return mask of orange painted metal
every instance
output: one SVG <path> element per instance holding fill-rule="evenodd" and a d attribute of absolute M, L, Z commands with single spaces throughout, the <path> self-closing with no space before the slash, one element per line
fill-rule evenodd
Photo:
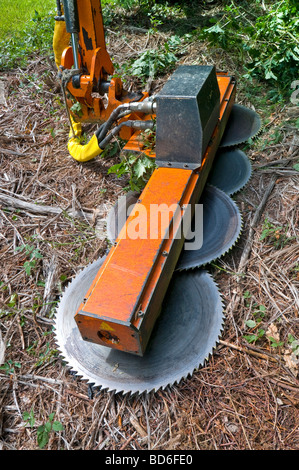
<path fill-rule="evenodd" d="M 99 0 L 79 0 L 77 4 L 80 29 L 78 36 L 79 48 L 79 65 L 83 72 L 80 77 L 79 83 L 79 87 L 75 86 L 71 79 L 67 85 L 67 103 L 71 114 L 75 121 L 86 122 L 105 122 L 109 117 L 115 108 L 124 103 L 137 99 L 136 95 L 131 94 L 124 89 L 122 81 L 119 77 L 113 77 L 110 81 L 106 97 L 99 94 L 100 83 L 106 82 L 110 76 L 114 75 L 114 68 L 109 54 L 106 48 L 101 3 Z M 74 64 L 72 47 L 68 47 L 62 54 L 61 64 L 64 69 L 70 70 Z M 134 131 L 126 129 L 120 137 L 129 139 Z M 138 95 L 138 101 L 142 100 L 149 95 L 145 92 Z M 79 112 L 74 110 L 79 108 L 73 106 L 76 102 L 80 103 L 80 108 Z"/>
<path fill-rule="evenodd" d="M 159 168 L 155 170 L 127 221 L 91 286 L 77 312 L 75 318 L 82 337 L 86 340 L 138 355 L 143 355 L 161 308 L 164 297 L 184 243 L 181 231 L 186 219 L 186 207 L 190 205 L 193 213 L 202 193 L 235 98 L 235 81 L 225 73 L 217 76 L 221 95 L 220 116 L 200 167 L 195 170 L 168 168 Z M 153 233 L 151 216 L 152 204 L 171 206 L 175 211 L 172 217 L 161 221 L 160 230 Z M 136 219 L 139 223 L 139 238 L 134 239 L 134 228 L 136 231 Z"/>
<path fill-rule="evenodd" d="M 81 0 L 77 2 L 79 23 L 80 27 L 79 36 L 79 41 L 80 49 L 79 53 L 82 61 L 82 67 L 88 71 L 94 70 L 96 73 L 96 79 L 105 79 L 107 75 L 113 73 L 114 68 L 106 49 L 102 11 L 101 6 L 101 2 L 98 0 Z M 99 49 L 101 50 L 101 58 L 97 65 L 93 63 L 97 58 Z"/>
<path fill-rule="evenodd" d="M 190 183 L 192 172 L 176 170 L 169 172 L 165 167 L 155 171 L 142 194 L 140 202 L 136 204 L 134 209 L 118 238 L 115 245 L 111 250 L 86 297 L 85 301 L 76 317 L 82 335 L 96 342 L 103 342 L 104 331 L 108 331 L 111 336 L 110 346 L 137 354 L 142 354 L 146 346 L 147 334 L 142 323 L 147 319 L 143 315 L 152 300 L 152 293 L 161 281 L 161 273 L 168 260 L 167 233 L 169 229 L 169 238 L 177 228 L 177 217 L 167 211 L 170 206 L 177 210 L 177 204 L 184 205 L 184 197 Z M 160 205 L 162 200 L 165 207 L 166 212 L 162 212 L 161 223 L 154 225 L 152 217 L 154 205 Z M 89 327 L 91 317 L 99 319 L 85 334 L 84 330 Z M 136 229 L 140 238 L 132 239 L 136 234 Z M 127 326 L 127 333 L 124 337 L 124 326 Z"/>

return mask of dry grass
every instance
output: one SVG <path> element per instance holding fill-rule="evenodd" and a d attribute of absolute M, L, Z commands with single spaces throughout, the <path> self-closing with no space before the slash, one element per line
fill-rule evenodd
<path fill-rule="evenodd" d="M 104 392 L 92 394 L 87 385 L 71 375 L 56 353 L 52 330 L 54 305 L 68 281 L 84 266 L 102 255 L 107 247 L 103 222 L 109 208 L 123 190 L 125 182 L 107 174 L 107 170 L 117 157 L 104 160 L 97 159 L 84 165 L 78 164 L 69 157 L 66 148 L 68 125 L 64 111 L 58 101 L 54 68 L 42 81 L 27 79 L 33 72 L 40 77 L 50 68 L 48 60 L 41 58 L 31 64 L 26 71 L 16 70 L 4 76 L 7 104 L 1 106 L 0 154 L 1 164 L 1 196 L 11 196 L 35 205 L 63 208 L 63 213 L 41 213 L 10 208 L 4 202 L 0 205 L 1 321 L 3 363 L 11 366 L 10 372 L 0 371 L 0 447 L 6 450 L 37 449 L 37 428 L 46 422 L 51 413 L 64 425 L 64 432 L 51 432 L 47 449 L 160 450 L 243 450 L 298 450 L 298 359 L 291 355 L 289 334 L 298 340 L 298 265 L 298 176 L 292 167 L 298 156 L 298 132 L 288 122 L 288 108 L 281 114 L 278 110 L 272 123 L 264 131 L 262 140 L 281 122 L 285 122 L 281 142 L 263 150 L 248 150 L 254 169 L 252 179 L 245 189 L 235 196 L 244 220 L 244 232 L 234 249 L 210 268 L 222 292 L 226 307 L 225 331 L 213 356 L 206 366 L 178 385 L 154 394 L 131 397 Z M 260 305 L 266 308 L 258 326 L 266 332 L 256 343 L 248 343 L 244 338 L 251 330 L 243 324 L 246 320 L 256 318 Z M 135 43 L 112 37 L 109 46 L 124 57 L 133 49 L 148 47 L 145 38 L 137 37 Z M 15 249 L 23 245 L 34 247 L 43 257 L 36 259 L 29 276 L 23 267 L 29 255 Z M 266 217 L 273 226 L 281 227 L 273 239 L 260 239 Z M 23 419 L 24 412 L 34 412 L 35 422 L 31 428 Z M 69 216 L 69 210 L 84 211 L 87 219 Z M 274 348 L 269 336 L 274 337 L 283 344 Z M 162 85 L 160 80 L 151 84 L 153 90 Z M 255 225 L 250 227 L 259 206 L 259 213 Z M 280 235 L 282 244 L 275 248 L 274 243 Z M 190 50 L 190 62 L 195 55 L 199 52 Z M 267 187 L 269 191 L 267 199 L 262 201 Z M 275 168 L 270 164 L 277 160 L 281 161 Z M 267 170 L 260 166 L 266 162 L 270 165 Z"/>

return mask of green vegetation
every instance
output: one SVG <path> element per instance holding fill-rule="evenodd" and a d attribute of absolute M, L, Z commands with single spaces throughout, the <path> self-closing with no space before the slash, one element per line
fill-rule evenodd
<path fill-rule="evenodd" d="M 243 79 L 251 82 L 255 78 L 272 86 L 272 99 L 276 101 L 291 94 L 291 81 L 298 79 L 299 51 L 299 20 L 297 12 L 298 4 L 296 0 L 276 1 L 240 0 L 242 1 L 226 0 L 215 2 L 208 9 L 205 2 L 198 2 L 188 1 L 172 3 L 161 0 L 157 2 L 142 0 L 105 0 L 104 5 L 110 4 L 107 10 L 107 19 L 113 28 L 111 21 L 116 19 L 115 12 L 117 8 L 122 7 L 122 15 L 139 20 L 140 25 L 148 27 L 149 33 L 157 31 L 166 32 L 172 31 L 177 39 L 177 45 L 187 36 L 190 42 L 207 42 L 210 48 L 220 48 L 229 53 L 232 58 L 243 70 Z M 165 70 L 169 65 L 167 58 L 168 51 L 161 42 L 155 56 L 154 51 L 148 51 L 138 58 L 137 66 L 132 60 L 132 71 L 138 76 L 148 75 L 151 68 L 155 69 L 156 63 L 161 62 L 161 68 Z"/>
<path fill-rule="evenodd" d="M 264 319 L 266 312 L 266 307 L 255 302 L 251 302 L 251 294 L 249 291 L 245 291 L 243 295 L 245 302 L 245 306 L 252 309 L 252 319 L 248 319 L 245 323 L 245 327 L 246 327 L 250 330 L 248 334 L 244 335 L 244 339 L 249 343 L 255 343 L 261 338 L 265 335 L 265 330 L 260 327 Z"/>
<path fill-rule="evenodd" d="M 21 363 L 17 361 L 8 360 L 8 361 L 1 366 L 0 365 L 0 370 L 2 370 L 8 375 L 13 375 L 15 372 L 15 368 L 21 369 Z"/>
<path fill-rule="evenodd" d="M 214 18 L 209 19 L 213 25 L 202 30 L 200 35 L 203 39 L 208 38 L 211 44 L 215 44 L 232 53 L 244 67 L 247 73 L 243 76 L 251 79 L 255 77 L 267 81 L 278 88 L 281 93 L 290 92 L 290 83 L 298 77 L 299 55 L 299 20 L 297 12 L 298 3 L 294 0 L 276 2 L 265 2 L 265 9 L 261 8 L 263 2 L 242 2 L 229 1 L 223 9 L 223 13 L 220 19 Z"/>
<path fill-rule="evenodd" d="M 284 227 L 280 226 L 276 226 L 272 223 L 266 218 L 262 227 L 262 232 L 260 236 L 261 241 L 265 240 L 266 242 L 271 244 L 277 249 L 283 248 L 288 242 L 292 240 L 292 238 L 287 237 L 288 226 L 284 228 Z"/>
<path fill-rule="evenodd" d="M 13 68 L 17 66 L 25 67 L 29 59 L 33 57 L 37 54 L 40 55 L 45 54 L 49 55 L 52 54 L 52 42 L 54 23 L 54 14 L 49 14 L 43 15 L 35 10 L 32 15 L 31 19 L 23 21 L 22 25 L 16 29 L 12 30 L 12 34 L 8 34 L 4 39 L 0 40 L 0 69 L 5 70 Z M 2 32 L 2 20 L 3 16 L 0 21 L 0 29 Z"/>
<path fill-rule="evenodd" d="M 48 444 L 51 433 L 55 432 L 59 432 L 64 430 L 64 428 L 60 421 L 54 421 L 55 413 L 51 413 L 49 416 L 47 421 L 43 424 L 37 427 L 37 442 L 40 449 L 42 449 Z M 34 428 L 36 420 L 34 414 L 33 409 L 31 409 L 30 412 L 23 412 L 23 418 L 24 422 L 30 426 L 28 427 Z"/>
<path fill-rule="evenodd" d="M 44 364 L 52 362 L 52 359 L 57 357 L 58 352 L 56 349 L 52 349 L 50 345 L 50 342 L 47 342 L 43 349 L 41 351 L 40 345 L 39 347 L 38 341 L 34 341 L 27 349 L 26 347 L 26 352 L 30 355 L 37 358 L 37 360 L 35 364 L 34 363 L 34 368 L 37 368 Z M 47 334 L 52 334 L 50 333 L 52 332 L 48 333 Z M 44 334 L 45 337 L 47 335 L 45 334 Z"/>
<path fill-rule="evenodd" d="M 148 49 L 129 61 L 120 72 L 125 72 L 143 79 L 154 78 L 175 66 L 179 55 L 183 53 L 185 44 L 191 43 L 206 42 L 211 48 L 218 47 L 228 52 L 243 71 L 243 78 L 250 82 L 255 78 L 271 85 L 272 89 L 272 99 L 276 101 L 291 94 L 291 82 L 298 79 L 297 74 L 299 62 L 299 23 L 296 0 L 276 1 L 244 1 L 225 0 L 221 2 L 215 2 L 215 7 L 208 9 L 206 3 L 187 1 L 174 3 L 161 0 L 157 2 L 142 0 L 102 0 L 104 21 L 109 27 L 117 30 L 120 21 L 147 28 L 149 35 L 157 32 L 170 33 L 168 38 L 160 39 L 157 49 Z M 54 0 L 37 1 L 31 0 L 19 0 L 17 10 L 14 2 L 0 1 L 0 5 L 2 13 L 0 21 L 0 68 L 10 68 L 17 64 L 23 66 L 26 62 L 26 58 L 36 52 L 51 54 L 55 4 Z"/>
<path fill-rule="evenodd" d="M 278 329 L 274 322 L 269 325 L 266 317 L 267 313 L 267 309 L 265 305 L 259 304 L 253 300 L 253 296 L 249 291 L 245 291 L 243 294 L 245 308 L 249 310 L 250 316 L 244 323 L 245 333 L 242 337 L 250 344 L 262 343 L 263 345 L 267 341 L 270 347 L 274 349 L 279 348 L 290 349 L 294 356 L 299 356 L 299 342 L 293 335 L 289 334 L 285 341 L 281 341 Z"/>
<path fill-rule="evenodd" d="M 24 251 L 28 259 L 24 264 L 23 266 L 25 271 L 28 276 L 30 276 L 31 272 L 36 266 L 38 260 L 43 258 L 42 254 L 41 254 L 36 246 L 31 244 L 25 244 L 16 248 L 16 251 L 20 252 Z"/>
<path fill-rule="evenodd" d="M 108 174 L 113 173 L 118 177 L 125 175 L 129 175 L 129 185 L 128 189 L 135 191 L 141 191 L 145 185 L 149 178 L 152 172 L 155 167 L 155 163 L 154 159 L 148 157 L 142 154 L 140 155 L 128 154 L 130 155 L 122 155 L 121 162 L 114 165 L 108 170 Z"/>
<path fill-rule="evenodd" d="M 37 9 L 38 14 L 44 17 L 48 15 L 54 10 L 55 4 L 55 0 L 45 0 L 41 1 L 33 0 L 10 0 L 9 2 L 6 0 L 0 0 L 0 9 L 1 13 L 0 24 L 0 41 L 6 41 L 16 36 L 16 34 L 20 33 L 22 34 L 27 25 L 34 16 Z"/>

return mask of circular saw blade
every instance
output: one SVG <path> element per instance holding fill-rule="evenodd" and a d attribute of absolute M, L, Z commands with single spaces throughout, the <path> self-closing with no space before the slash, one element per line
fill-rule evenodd
<path fill-rule="evenodd" d="M 203 206 L 203 244 L 201 248 L 197 250 L 182 250 L 181 254 L 176 266 L 176 270 L 185 270 L 205 265 L 225 254 L 235 243 L 239 237 L 242 227 L 242 219 L 238 207 L 232 199 L 220 189 L 210 185 L 207 185 L 200 201 Z M 191 226 L 193 232 L 195 227 Z"/>
<path fill-rule="evenodd" d="M 255 136 L 260 130 L 261 126 L 261 120 L 258 114 L 254 111 L 246 107 L 239 104 L 234 104 L 231 111 L 223 136 L 220 143 L 220 147 L 226 147 L 235 146 L 243 143 L 247 141 L 251 138 Z"/>
<path fill-rule="evenodd" d="M 83 269 L 67 288 L 61 300 L 56 313 L 55 324 L 56 341 L 62 356 L 72 370 L 79 376 L 94 386 L 111 391 L 131 394 L 155 391 L 180 382 L 181 379 L 186 378 L 206 362 L 216 345 L 223 328 L 223 311 L 222 300 L 216 284 L 210 275 L 204 269 L 190 272 L 175 273 L 172 279 L 163 304 L 162 310 L 155 327 L 147 349 L 143 357 L 135 356 L 127 353 L 84 341 L 81 336 L 74 319 L 75 314 L 104 259 L 100 259 Z"/>
<path fill-rule="evenodd" d="M 244 152 L 239 149 L 222 149 L 217 152 L 213 165 L 208 178 L 208 183 L 220 189 L 229 195 L 234 194 L 245 186 L 251 177 L 252 169 L 250 161 Z"/>
<path fill-rule="evenodd" d="M 180 271 L 199 267 L 209 263 L 223 255 L 234 245 L 238 238 L 242 228 L 242 219 L 238 208 L 234 201 L 224 192 L 215 186 L 207 185 L 200 201 L 203 205 L 203 246 L 198 250 L 183 250 L 176 266 L 176 270 Z M 118 210 L 125 211 L 138 201 L 138 193 L 128 193 L 125 198 L 121 199 L 120 204 L 117 202 L 110 212 L 107 221 L 107 231 L 109 240 L 113 243 L 116 239 L 121 228 L 117 224 L 117 216 Z M 194 231 L 194 227 L 192 223 L 191 229 Z"/>

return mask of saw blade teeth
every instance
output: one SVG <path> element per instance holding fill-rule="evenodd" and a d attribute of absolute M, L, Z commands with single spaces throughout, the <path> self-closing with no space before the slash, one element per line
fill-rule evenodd
<path fill-rule="evenodd" d="M 234 104 L 232 108 L 230 116 L 228 120 L 224 134 L 220 143 L 220 147 L 224 148 L 234 147 L 246 143 L 249 139 L 253 139 L 254 137 L 258 135 L 261 129 L 262 125 L 261 119 L 257 113 L 251 109 L 239 104 Z"/>
<path fill-rule="evenodd" d="M 164 306 L 160 324 L 156 330 L 156 343 L 154 339 L 152 346 L 157 355 L 151 359 L 151 363 L 147 372 L 149 378 L 139 377 L 134 383 L 134 374 L 125 372 L 127 367 L 128 371 L 134 362 L 125 352 L 119 355 L 123 362 L 121 371 L 111 372 L 111 365 L 106 364 L 107 348 L 83 341 L 78 330 L 75 326 L 74 315 L 103 261 L 100 259 L 92 263 L 82 270 L 69 283 L 56 310 L 55 321 L 55 334 L 60 356 L 67 365 L 70 371 L 83 381 L 97 387 L 102 391 L 132 395 L 136 394 L 149 393 L 178 384 L 183 380 L 192 375 L 205 364 L 207 358 L 213 353 L 223 329 L 224 316 L 223 309 L 223 301 L 213 277 L 205 270 L 194 270 L 190 273 L 177 274 L 172 281 L 173 285 Z M 183 336 L 179 329 L 179 325 L 173 325 L 173 314 L 175 310 L 179 318 L 186 312 L 193 317 L 186 321 L 189 325 L 188 336 L 181 344 L 181 354 L 178 353 L 178 338 Z M 142 370 L 142 375 L 149 358 L 143 363 L 137 359 L 138 371 Z M 168 331 L 167 342 L 164 346 L 165 335 L 164 330 Z M 205 322 L 202 325 L 198 318 L 198 313 Z M 156 372 L 156 378 L 152 379 L 152 371 Z M 183 290 L 184 302 L 180 304 Z M 90 371 L 89 367 L 90 361 L 94 365 Z M 157 360 L 160 372 L 157 376 L 157 364 Z M 190 306 L 185 308 L 185 302 L 189 302 Z M 169 348 L 173 353 L 167 356 Z M 184 334 L 187 326 L 184 324 Z"/>
<path fill-rule="evenodd" d="M 230 251 L 237 241 L 240 236 L 242 228 L 242 218 L 238 207 L 234 200 L 217 187 L 208 184 L 201 200 L 204 205 L 204 214 L 203 212 L 205 234 L 204 232 L 203 244 L 200 250 L 182 250 L 180 257 L 176 266 L 176 271 L 187 271 L 199 267 L 203 268 Z M 224 233 L 230 234 L 229 238 L 223 240 L 217 227 L 221 227 Z"/>

